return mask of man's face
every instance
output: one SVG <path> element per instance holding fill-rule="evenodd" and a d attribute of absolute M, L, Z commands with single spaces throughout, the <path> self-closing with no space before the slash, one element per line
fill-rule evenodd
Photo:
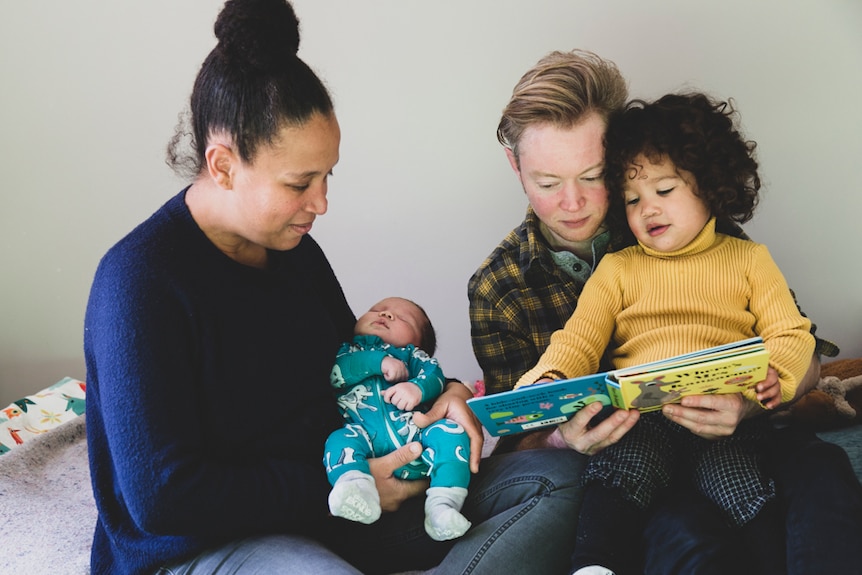
<path fill-rule="evenodd" d="M 590 114 L 579 124 L 570 128 L 562 128 L 549 124 L 531 126 L 525 130 L 518 145 L 518 159 L 507 149 L 510 163 L 521 181 L 529 202 L 541 222 L 542 232 L 555 250 L 566 249 L 578 253 L 591 243 L 593 238 L 604 231 L 604 222 L 608 207 L 608 194 L 603 181 L 604 156 L 603 141 L 605 122 L 598 114 Z"/>

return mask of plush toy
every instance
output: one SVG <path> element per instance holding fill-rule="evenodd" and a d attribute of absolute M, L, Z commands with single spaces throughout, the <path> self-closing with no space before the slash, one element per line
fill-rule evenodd
<path fill-rule="evenodd" d="M 775 414 L 781 422 L 791 422 L 818 430 L 836 429 L 862 422 L 862 358 L 833 361 L 823 365 L 821 369 L 821 379 L 815 388 L 801 398 L 783 413 Z"/>

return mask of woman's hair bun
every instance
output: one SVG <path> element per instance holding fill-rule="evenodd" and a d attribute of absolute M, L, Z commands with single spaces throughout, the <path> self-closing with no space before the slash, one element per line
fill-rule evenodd
<path fill-rule="evenodd" d="M 227 0 L 214 25 L 215 34 L 219 42 L 217 49 L 225 59 L 244 70 L 265 72 L 284 64 L 284 59 L 295 59 L 299 46 L 299 22 L 290 3 L 285 0 Z"/>

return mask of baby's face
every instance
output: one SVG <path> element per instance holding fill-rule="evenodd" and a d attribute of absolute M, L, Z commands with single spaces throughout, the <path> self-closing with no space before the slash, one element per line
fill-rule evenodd
<path fill-rule="evenodd" d="M 409 344 L 419 346 L 421 342 L 421 330 L 425 320 L 424 315 L 418 307 L 410 301 L 401 298 L 394 297 L 383 300 L 372 306 L 370 310 L 358 318 L 353 332 L 357 335 L 375 335 L 379 337 L 385 342 L 398 347 L 404 347 Z"/>

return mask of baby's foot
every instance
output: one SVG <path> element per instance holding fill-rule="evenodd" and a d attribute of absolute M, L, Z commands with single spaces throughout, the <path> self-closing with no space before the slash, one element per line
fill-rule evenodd
<path fill-rule="evenodd" d="M 462 536 L 472 524 L 459 512 L 467 495 L 467 489 L 459 487 L 432 487 L 426 491 L 425 514 L 425 520 L 424 524 L 426 531 L 433 540 L 442 541 L 456 538 Z"/>
<path fill-rule="evenodd" d="M 604 567 L 596 565 L 589 566 L 583 567 L 573 573 L 572 575 L 615 575 L 614 572 Z"/>
<path fill-rule="evenodd" d="M 342 517 L 349 520 L 369 524 L 374 522 L 380 517 L 381 511 L 379 496 L 373 476 L 354 470 L 345 473 L 337 480 L 330 493 L 328 499 L 330 512 L 335 516 Z"/>

